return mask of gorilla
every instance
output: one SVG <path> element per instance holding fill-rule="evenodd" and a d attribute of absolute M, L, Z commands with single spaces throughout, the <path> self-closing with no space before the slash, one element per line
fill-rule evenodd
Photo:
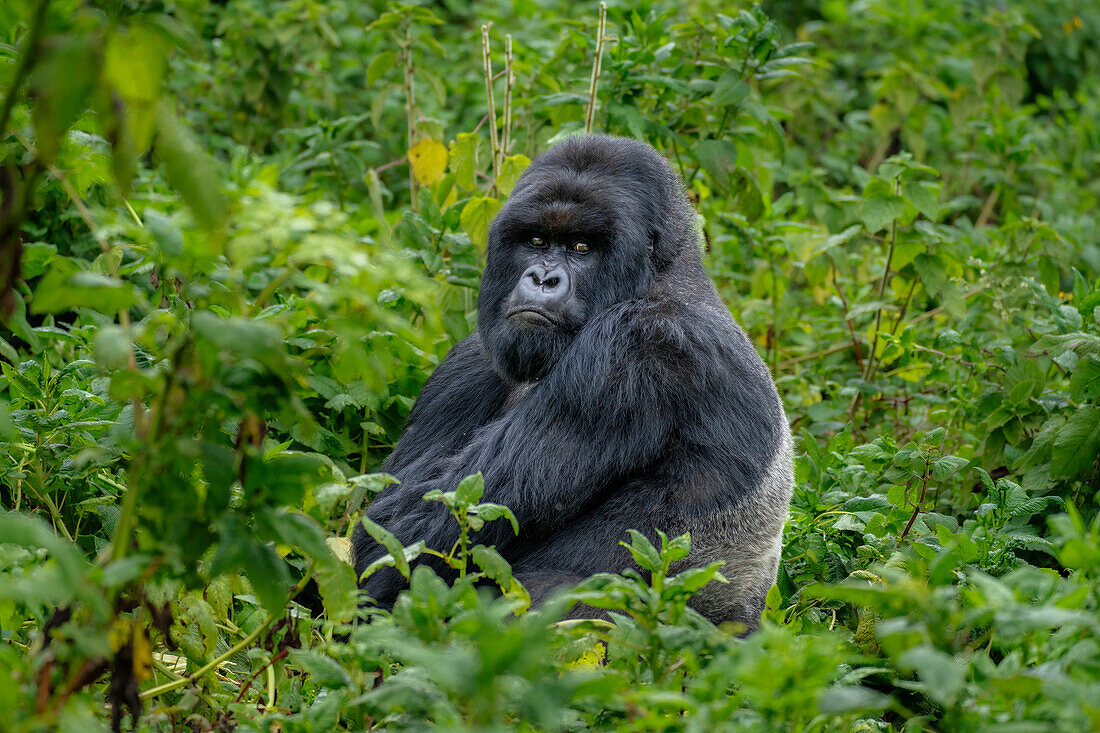
<path fill-rule="evenodd" d="M 558 586 L 573 584 L 596 572 L 619 572 L 633 561 L 620 543 L 632 527 L 653 538 L 657 528 L 671 536 L 691 532 L 691 555 L 677 567 L 698 566 L 722 559 L 729 584 L 710 583 L 690 604 L 713 622 L 737 621 L 754 630 L 776 576 L 793 480 L 790 431 L 772 376 L 721 300 L 703 268 L 696 217 L 681 180 L 655 149 L 631 139 L 582 135 L 561 142 L 530 164 L 490 227 L 487 260 L 478 299 L 478 330 L 453 348 L 423 387 L 399 442 L 381 468 L 402 480 L 384 490 L 366 512 L 405 544 L 424 539 L 430 547 L 446 551 L 458 539 L 458 527 L 443 505 L 420 498 L 430 489 L 452 490 L 463 477 L 481 470 L 485 483 L 484 500 L 507 505 L 519 519 L 518 537 L 506 521 L 488 523 L 473 540 L 497 548 L 537 603 Z M 362 587 L 378 606 L 391 607 L 405 580 L 387 567 L 367 578 Z M 358 573 L 385 552 L 359 525 L 352 540 Z M 442 574 L 450 569 L 427 560 Z"/>

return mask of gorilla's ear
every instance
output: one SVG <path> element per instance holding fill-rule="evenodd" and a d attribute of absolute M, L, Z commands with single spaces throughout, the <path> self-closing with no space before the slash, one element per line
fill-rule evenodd
<path fill-rule="evenodd" d="M 650 237 L 648 245 L 648 249 L 650 260 L 655 272 L 659 273 L 668 268 L 676 257 L 676 239 L 667 228 L 653 227 L 650 232 Z"/>

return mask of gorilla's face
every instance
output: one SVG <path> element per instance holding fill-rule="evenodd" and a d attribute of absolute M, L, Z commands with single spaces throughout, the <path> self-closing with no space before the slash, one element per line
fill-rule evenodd
<path fill-rule="evenodd" d="M 523 382 L 539 379 L 550 370 L 586 322 L 614 304 L 642 295 L 653 281 L 658 260 L 653 252 L 660 233 L 655 221 L 665 215 L 671 193 L 653 182 L 663 180 L 648 167 L 656 156 L 648 147 L 635 164 L 624 167 L 620 161 L 613 166 L 582 139 L 562 143 L 530 165 L 490 229 L 487 263 L 479 296 L 479 332 L 496 368 L 508 378 Z"/>

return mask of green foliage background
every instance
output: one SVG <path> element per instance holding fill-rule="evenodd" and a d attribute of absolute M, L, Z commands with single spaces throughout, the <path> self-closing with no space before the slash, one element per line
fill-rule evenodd
<path fill-rule="evenodd" d="M 597 576 L 571 596 L 611 611 L 613 622 L 557 623 L 567 598 L 525 614 L 525 593 L 490 547 L 402 548 L 376 526 L 401 571 L 418 552 L 442 552 L 464 575 L 452 589 L 423 569 L 394 611 L 360 624 L 345 537 L 388 478 L 373 472 L 394 444 L 419 388 L 449 347 L 472 330 L 486 227 L 530 157 L 584 125 L 600 13 L 593 3 L 447 1 L 421 7 L 313 0 L 166 1 L 8 0 L 0 5 L 0 711 L 0 730 L 149 730 L 505 729 L 736 730 L 1079 730 L 1100 728 L 1100 221 L 1100 13 L 1092 0 L 804 0 L 767 5 L 655 2 L 610 4 L 594 128 L 652 142 L 681 171 L 697 203 L 712 278 L 774 372 L 799 442 L 796 491 L 779 574 L 761 630 L 745 640 L 684 610 L 686 598 L 721 568 L 669 574 L 689 538 L 623 538 L 646 575 Z M 435 494 L 466 527 L 507 517 L 473 479 Z M 405 151 L 425 138 L 447 145 L 446 168 L 412 177 Z M 496 107 L 489 122 L 480 28 L 487 22 L 491 51 Z M 499 584 L 499 597 L 474 591 L 477 580 Z"/>

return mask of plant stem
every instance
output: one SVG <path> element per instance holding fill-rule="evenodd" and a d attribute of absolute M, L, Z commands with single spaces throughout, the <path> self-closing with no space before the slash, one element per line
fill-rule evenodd
<path fill-rule="evenodd" d="M 269 628 L 276 618 L 274 614 L 268 614 L 267 618 L 254 630 L 247 636 L 232 647 L 208 663 L 192 674 L 184 676 L 179 679 L 151 688 L 140 693 L 140 698 L 145 700 L 166 692 L 186 686 L 208 672 L 214 669 L 252 643 Z M 309 572 L 305 573 L 292 590 L 289 597 L 292 599 L 297 596 L 313 577 L 313 568 L 311 567 Z"/>
<path fill-rule="evenodd" d="M 143 700 L 151 698 L 163 693 L 186 686 L 208 672 L 214 669 L 249 645 L 265 631 L 269 628 L 274 620 L 274 616 L 269 615 L 261 625 L 256 628 L 253 632 L 222 654 L 202 667 L 194 673 L 144 691 L 139 695 Z"/>
<path fill-rule="evenodd" d="M 607 8 L 606 3 L 601 2 L 598 22 L 595 55 L 590 79 L 589 98 L 586 110 L 585 121 L 585 133 L 590 134 L 593 126 L 597 95 L 598 83 L 601 71 L 603 50 L 605 41 L 606 19 Z"/>
<path fill-rule="evenodd" d="M 500 166 L 497 121 L 495 114 L 495 103 L 493 91 L 493 79 L 490 49 L 489 24 L 485 24 L 481 26 L 482 39 L 483 63 L 489 121 L 493 179 L 491 190 L 495 196 L 496 190 L 496 182 L 499 176 Z"/>
<path fill-rule="evenodd" d="M 512 35 L 507 35 L 505 42 L 505 94 L 503 106 L 503 121 L 500 146 L 501 166 L 507 155 L 511 136 L 510 132 L 512 123 L 512 96 L 514 80 L 512 40 Z"/>
<path fill-rule="evenodd" d="M 878 291 L 878 297 L 880 301 L 884 298 L 889 279 L 891 265 L 896 246 L 898 223 L 898 219 L 892 221 L 888 250 L 883 272 Z M 877 346 L 884 308 L 881 302 L 876 311 L 875 327 L 870 351 L 864 370 L 863 380 L 867 381 L 872 377 L 877 366 L 876 361 Z M 895 186 L 895 193 L 900 195 L 900 181 L 896 181 Z"/>
<path fill-rule="evenodd" d="M 411 33 L 412 24 L 411 19 L 406 18 L 403 50 L 404 74 L 404 88 L 406 99 L 407 131 L 407 148 L 411 149 L 415 142 L 416 129 L 415 118 L 416 109 L 413 82 L 412 40 Z M 409 180 L 412 211 L 416 212 L 418 208 L 418 185 L 410 165 L 410 176 Z"/>
<path fill-rule="evenodd" d="M 0 110 L 0 139 L 7 137 L 7 127 L 13 107 L 18 96 L 18 91 L 34 63 L 34 52 L 42 33 L 46 18 L 49 0 L 40 0 L 32 19 L 30 28 L 26 37 L 26 41 L 20 53 L 18 63 L 13 75 L 11 85 L 4 99 L 3 106 Z"/>

